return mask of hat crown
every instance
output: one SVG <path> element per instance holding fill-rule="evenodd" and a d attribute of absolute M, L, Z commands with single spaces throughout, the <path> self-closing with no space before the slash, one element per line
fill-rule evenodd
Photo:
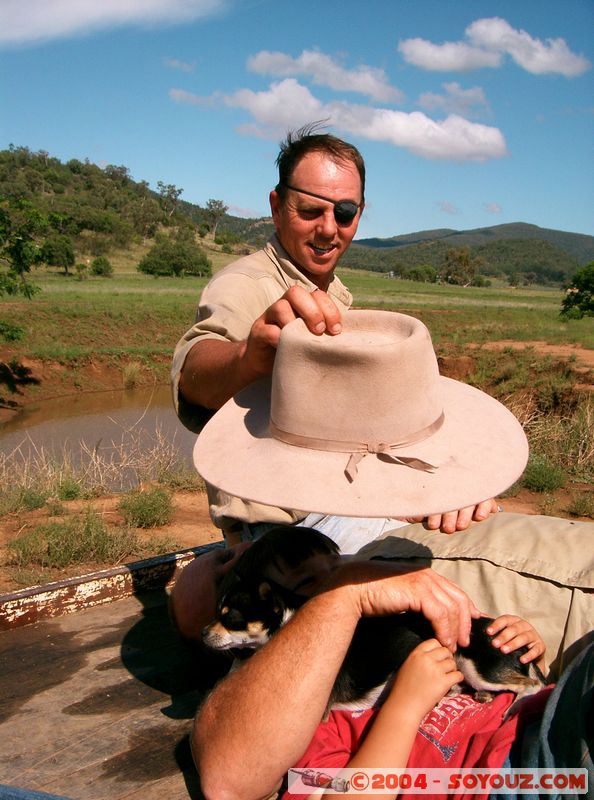
<path fill-rule="evenodd" d="M 328 441 L 338 450 L 342 441 L 346 452 L 353 442 L 363 444 L 408 444 L 436 423 L 443 411 L 439 371 L 429 332 L 423 323 L 407 315 L 378 311 L 349 311 L 343 317 L 343 331 L 337 336 L 311 334 L 301 318 L 283 327 L 276 355 L 272 383 L 271 410 L 271 427 L 291 436 Z"/>

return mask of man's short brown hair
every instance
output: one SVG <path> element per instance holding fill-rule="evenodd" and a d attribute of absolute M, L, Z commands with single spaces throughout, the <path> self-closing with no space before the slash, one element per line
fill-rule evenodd
<path fill-rule="evenodd" d="M 337 162 L 349 162 L 354 164 L 359 174 L 361 183 L 361 202 L 364 202 L 365 180 L 365 165 L 362 155 L 355 146 L 333 135 L 324 133 L 317 133 L 321 123 L 316 122 L 305 126 L 296 131 L 288 133 L 286 140 L 281 143 L 279 155 L 276 160 L 279 172 L 279 179 L 276 190 L 282 199 L 286 192 L 286 187 L 291 181 L 291 177 L 297 165 L 304 156 L 312 152 L 320 152 Z"/>

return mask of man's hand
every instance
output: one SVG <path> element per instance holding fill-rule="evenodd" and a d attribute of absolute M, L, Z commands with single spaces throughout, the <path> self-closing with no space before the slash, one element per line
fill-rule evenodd
<path fill-rule="evenodd" d="M 431 623 L 438 641 L 453 652 L 457 645 L 468 646 L 472 617 L 479 617 L 480 613 L 468 595 L 454 583 L 428 568 L 410 571 L 410 566 L 381 561 L 359 561 L 353 560 L 338 568 L 331 577 L 327 588 L 335 587 L 349 596 L 360 616 L 376 616 L 411 611 L 422 613 Z"/>
<path fill-rule="evenodd" d="M 260 375 L 269 374 L 272 370 L 275 355 L 282 328 L 297 318 L 302 318 L 308 328 L 312 333 L 320 335 L 324 333 L 335 335 L 341 332 L 341 316 L 339 310 L 329 295 L 319 289 L 311 292 L 300 286 L 294 285 L 281 298 L 270 306 L 253 324 L 246 344 L 244 358 L 254 372 Z"/>
<path fill-rule="evenodd" d="M 410 517 L 406 518 L 406 522 L 424 522 L 427 528 L 431 530 L 440 530 L 444 533 L 452 533 L 459 531 L 466 530 L 472 521 L 482 521 L 488 518 L 490 515 L 499 511 L 498 505 L 494 499 L 490 499 L 480 503 L 475 506 L 466 507 L 459 510 L 438 514 L 431 515 L 425 518 L 421 517 Z"/>
<path fill-rule="evenodd" d="M 187 355 L 180 377 L 179 391 L 187 403 L 211 409 L 218 409 L 238 392 L 259 378 L 271 373 L 281 330 L 288 323 L 301 317 L 310 331 L 317 334 L 327 333 L 333 335 L 341 332 L 341 313 L 331 298 L 321 290 L 310 292 L 301 286 L 295 285 L 265 311 L 253 324 L 247 340 L 237 342 L 215 339 L 199 339 Z"/>

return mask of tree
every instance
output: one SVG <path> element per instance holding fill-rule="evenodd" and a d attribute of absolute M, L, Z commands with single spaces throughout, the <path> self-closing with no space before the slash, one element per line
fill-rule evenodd
<path fill-rule="evenodd" d="M 67 276 L 69 273 L 69 267 L 73 266 L 75 262 L 75 257 L 73 245 L 70 237 L 60 234 L 55 234 L 46 239 L 41 248 L 41 260 L 50 266 L 63 267 Z"/>
<path fill-rule="evenodd" d="M 194 240 L 193 234 L 179 232 L 177 236 L 160 236 L 154 245 L 139 263 L 138 270 L 155 276 L 170 275 L 181 276 L 186 275 L 211 276 L 211 264 L 204 251 Z"/>
<path fill-rule="evenodd" d="M 216 237 L 217 226 L 226 213 L 229 207 L 221 200 L 209 199 L 206 205 L 205 214 L 210 226 L 213 237 Z"/>
<path fill-rule="evenodd" d="M 32 266 L 40 261 L 40 250 L 36 238 L 46 230 L 47 222 L 38 210 L 25 200 L 18 200 L 0 205 L 0 296 L 7 294 L 21 294 L 30 299 L 39 289 L 29 282 L 27 275 Z"/>
<path fill-rule="evenodd" d="M 179 188 L 172 184 L 164 184 L 163 182 L 159 181 L 157 185 L 163 206 L 169 218 L 172 216 L 176 209 L 179 198 L 183 192 L 183 188 Z"/>
<path fill-rule="evenodd" d="M 20 294 L 30 299 L 40 290 L 27 279 L 32 265 L 39 261 L 39 249 L 35 237 L 46 229 L 46 220 L 28 201 L 20 200 L 0 205 L 0 296 Z M 16 340 L 22 337 L 23 329 L 19 326 L 0 320 L 0 337 L 6 340 Z M 8 382 L 0 375 L 0 384 Z M 11 369 L 11 375 L 15 371 Z"/>
<path fill-rule="evenodd" d="M 420 264 L 413 267 L 401 271 L 401 277 L 405 279 L 421 282 L 433 283 L 437 283 L 438 273 L 431 265 L 424 264 Z"/>
<path fill-rule="evenodd" d="M 473 257 L 469 247 L 462 247 L 460 248 L 450 248 L 446 252 L 443 266 L 440 273 L 441 279 L 447 283 L 464 286 L 472 286 L 478 273 L 479 268 L 483 263 L 481 257 Z"/>
<path fill-rule="evenodd" d="M 585 316 L 594 316 L 594 260 L 587 265 L 576 272 L 570 284 L 566 289 L 566 292 L 562 302 L 561 315 L 567 318 L 581 318 Z"/>

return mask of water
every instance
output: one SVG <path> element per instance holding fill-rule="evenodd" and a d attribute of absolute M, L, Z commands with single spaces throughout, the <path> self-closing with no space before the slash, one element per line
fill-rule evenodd
<path fill-rule="evenodd" d="M 0 454 L 7 456 L 18 451 L 25 458 L 39 454 L 42 450 L 45 454 L 59 458 L 66 452 L 75 464 L 83 457 L 84 450 L 100 452 L 103 458 L 117 457 L 117 452 L 127 447 L 134 447 L 136 451 L 152 452 L 158 443 L 165 443 L 179 453 L 179 461 L 192 465 L 192 451 L 197 435 L 189 431 L 180 423 L 174 411 L 169 386 L 158 386 L 150 388 L 96 392 L 53 399 L 29 405 L 26 409 L 8 422 L 0 423 Z"/>

